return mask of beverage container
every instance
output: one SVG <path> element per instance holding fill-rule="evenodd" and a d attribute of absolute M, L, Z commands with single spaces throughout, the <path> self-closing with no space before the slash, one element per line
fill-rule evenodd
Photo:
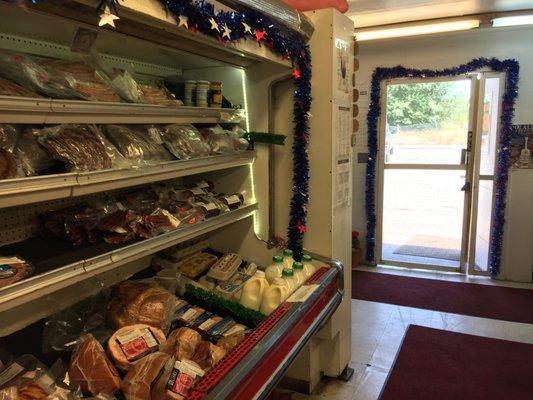
<path fill-rule="evenodd" d="M 274 256 L 272 260 L 272 263 L 267 267 L 265 271 L 265 275 L 267 280 L 270 284 L 277 278 L 281 278 L 284 267 L 283 257 L 281 256 Z"/>
<path fill-rule="evenodd" d="M 283 251 L 283 256 L 285 268 L 290 269 L 292 269 L 292 265 L 294 261 L 293 256 L 293 251 L 289 249 L 287 249 Z"/>
<path fill-rule="evenodd" d="M 312 263 L 313 260 L 311 256 L 307 254 L 304 254 L 302 258 L 302 263 L 303 263 L 306 280 L 311 276 L 313 275 L 316 270 L 316 268 Z"/>
<path fill-rule="evenodd" d="M 280 278 L 276 278 L 270 286 L 265 290 L 261 304 L 260 311 L 266 315 L 270 315 L 273 311 L 277 309 L 281 303 L 283 303 L 288 296 L 289 290 L 284 279 Z"/>
<path fill-rule="evenodd" d="M 248 308 L 253 309 L 259 311 L 261 304 L 264 292 L 268 287 L 269 285 L 265 277 L 265 272 L 258 270 L 252 277 L 247 280 L 243 288 L 240 300 L 240 304 Z"/>
<path fill-rule="evenodd" d="M 294 274 L 294 270 L 285 268 L 282 272 L 282 277 L 284 280 L 288 288 L 288 293 L 289 295 L 293 293 L 297 288 L 296 279 L 295 281 Z"/>
<path fill-rule="evenodd" d="M 293 264 L 292 268 L 294 273 L 294 278 L 296 282 L 297 287 L 299 287 L 305 282 L 307 278 L 306 278 L 303 264 L 300 262 L 295 261 Z"/>

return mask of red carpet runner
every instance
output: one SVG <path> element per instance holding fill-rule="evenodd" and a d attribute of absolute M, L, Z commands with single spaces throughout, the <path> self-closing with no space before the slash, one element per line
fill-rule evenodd
<path fill-rule="evenodd" d="M 482 337 L 411 325 L 406 332 L 401 348 L 381 394 L 380 400 L 411 400 L 415 399 L 440 400 L 531 400 L 533 395 L 533 345 L 496 339 Z"/>
<path fill-rule="evenodd" d="M 445 281 L 430 279 L 414 278 L 381 273 L 361 271 L 352 271 L 352 298 L 357 299 L 379 302 L 473 316 L 526 323 L 533 323 L 533 290 L 512 288 L 488 285 Z"/>

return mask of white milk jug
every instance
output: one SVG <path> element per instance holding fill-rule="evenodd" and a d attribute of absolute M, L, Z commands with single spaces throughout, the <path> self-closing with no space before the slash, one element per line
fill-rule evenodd
<path fill-rule="evenodd" d="M 288 288 L 283 278 L 276 278 L 270 286 L 264 292 L 260 310 L 264 315 L 269 315 L 280 306 L 288 296 Z"/>
<path fill-rule="evenodd" d="M 265 272 L 258 270 L 252 277 L 247 280 L 242 290 L 242 294 L 240 300 L 240 304 L 251 309 L 259 310 L 262 300 L 264 292 L 269 286 L 268 282 L 265 277 Z"/>
<path fill-rule="evenodd" d="M 266 278 L 269 283 L 272 283 L 276 278 L 280 278 L 282 274 L 282 271 L 284 267 L 283 257 L 281 256 L 274 256 L 272 260 L 272 263 L 266 268 L 265 273 Z"/>
<path fill-rule="evenodd" d="M 312 263 L 313 260 L 311 256 L 307 254 L 304 254 L 302 258 L 302 262 L 304 267 L 304 271 L 307 279 L 311 276 L 316 272 L 316 268 Z"/>

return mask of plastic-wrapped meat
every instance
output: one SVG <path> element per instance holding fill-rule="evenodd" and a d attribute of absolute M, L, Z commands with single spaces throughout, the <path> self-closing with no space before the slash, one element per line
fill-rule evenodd
<path fill-rule="evenodd" d="M 173 124 L 165 127 L 161 132 L 164 143 L 167 148 L 176 158 L 184 160 L 194 158 L 209 156 L 210 154 L 210 148 L 206 141 L 201 136 L 199 131 L 193 125 L 181 125 Z"/>
<path fill-rule="evenodd" d="M 84 394 L 98 395 L 99 393 L 112 394 L 116 392 L 120 387 L 120 378 L 117 371 L 106 355 L 101 345 L 90 333 L 81 337 L 75 352 L 72 356 L 69 369 L 69 375 L 72 382 L 80 387 Z"/>
<path fill-rule="evenodd" d="M 180 220 L 173 216 L 169 211 L 159 208 L 148 215 L 143 215 L 140 221 L 134 225 L 133 229 L 140 237 L 147 238 L 153 237 L 163 233 L 169 232 L 177 229 L 180 224 Z"/>
<path fill-rule="evenodd" d="M 15 178 L 17 175 L 17 163 L 15 158 L 12 153 L 0 147 L 0 179 L 4 179 Z"/>
<path fill-rule="evenodd" d="M 150 188 L 143 190 L 136 190 L 124 193 L 123 197 L 124 199 L 124 203 L 128 208 L 133 210 L 139 213 L 149 213 L 153 210 L 158 207 L 159 201 L 159 197 L 157 193 Z"/>
<path fill-rule="evenodd" d="M 217 343 L 217 347 L 218 346 L 224 350 L 224 351 L 229 352 L 235 348 L 239 343 L 243 341 L 246 335 L 245 331 L 243 330 L 244 331 L 239 331 L 234 333 L 227 336 L 222 337 Z"/>
<path fill-rule="evenodd" d="M 210 128 L 202 128 L 200 131 L 202 135 L 205 139 L 210 147 L 211 151 L 211 154 L 227 154 L 235 152 L 235 148 L 233 143 L 233 139 L 228 135 L 226 131 L 219 126 L 217 126 Z"/>
<path fill-rule="evenodd" d="M 196 383 L 205 373 L 199 365 L 189 360 L 177 360 L 170 358 L 166 363 L 162 373 L 158 379 L 154 382 L 151 394 L 151 400 L 184 400 L 191 389 Z"/>
<path fill-rule="evenodd" d="M 168 337 L 166 342 L 161 346 L 161 350 L 175 357 L 179 360 L 192 359 L 199 345 L 202 341 L 201 335 L 196 331 L 187 327 L 183 327 L 172 331 Z"/>
<path fill-rule="evenodd" d="M 80 221 L 82 215 L 87 215 L 92 213 L 92 209 L 85 203 L 81 203 L 74 206 L 68 207 L 61 209 L 40 214 L 39 217 L 41 224 L 44 229 L 44 234 L 52 234 L 52 236 L 62 238 L 67 238 L 66 225 L 67 221 Z"/>
<path fill-rule="evenodd" d="M 97 228 L 100 231 L 105 232 L 104 237 L 104 241 L 111 244 L 119 244 L 127 242 L 135 238 L 135 233 L 132 228 L 132 222 L 136 219 L 136 215 L 131 210 L 118 210 L 102 217 L 99 222 Z"/>
<path fill-rule="evenodd" d="M 162 373 L 166 364 L 170 359 L 170 355 L 160 352 L 155 352 L 143 358 L 132 367 L 129 370 L 123 381 L 121 388 L 126 400 L 146 400 L 151 398 L 151 388 L 152 384 Z"/>
<path fill-rule="evenodd" d="M 143 93 L 140 86 L 129 72 L 125 70 L 114 69 L 114 75 L 111 76 L 111 84 L 120 97 L 125 100 L 131 103 L 146 103 Z"/>
<path fill-rule="evenodd" d="M 112 167 L 112 161 L 105 149 L 104 144 L 99 140 L 96 128 L 88 125 L 62 125 L 52 128 L 44 129 L 40 136 L 40 143 L 47 148 L 53 157 L 65 163 L 70 170 L 79 171 L 87 171 L 109 169 Z"/>
<path fill-rule="evenodd" d="M 141 84 L 139 85 L 144 97 L 145 102 L 149 104 L 159 105 L 174 106 L 179 106 L 180 104 L 176 99 L 174 95 L 166 88 L 163 82 L 159 81 L 152 84 Z"/>
<path fill-rule="evenodd" d="M 33 128 L 28 128 L 21 134 L 15 149 L 15 155 L 19 162 L 26 176 L 32 176 L 44 174 L 53 169 L 56 163 L 45 147 L 41 145 L 38 140 L 42 130 Z"/>
<path fill-rule="evenodd" d="M 0 95 L 7 96 L 25 97 L 34 98 L 41 98 L 38 94 L 16 83 L 6 79 L 0 77 Z"/>
<path fill-rule="evenodd" d="M 199 345 L 194 355 L 191 360 L 199 365 L 202 369 L 206 371 L 211 368 L 225 356 L 226 352 L 224 348 L 217 346 L 208 341 L 202 341 Z"/>

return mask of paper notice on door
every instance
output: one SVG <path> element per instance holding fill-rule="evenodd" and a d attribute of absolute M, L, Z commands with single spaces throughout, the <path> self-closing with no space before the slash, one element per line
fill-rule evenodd
<path fill-rule="evenodd" d="M 302 286 L 295 291 L 286 301 L 289 302 L 305 302 L 319 286 L 318 284 L 313 284 L 311 285 L 306 285 Z"/>

